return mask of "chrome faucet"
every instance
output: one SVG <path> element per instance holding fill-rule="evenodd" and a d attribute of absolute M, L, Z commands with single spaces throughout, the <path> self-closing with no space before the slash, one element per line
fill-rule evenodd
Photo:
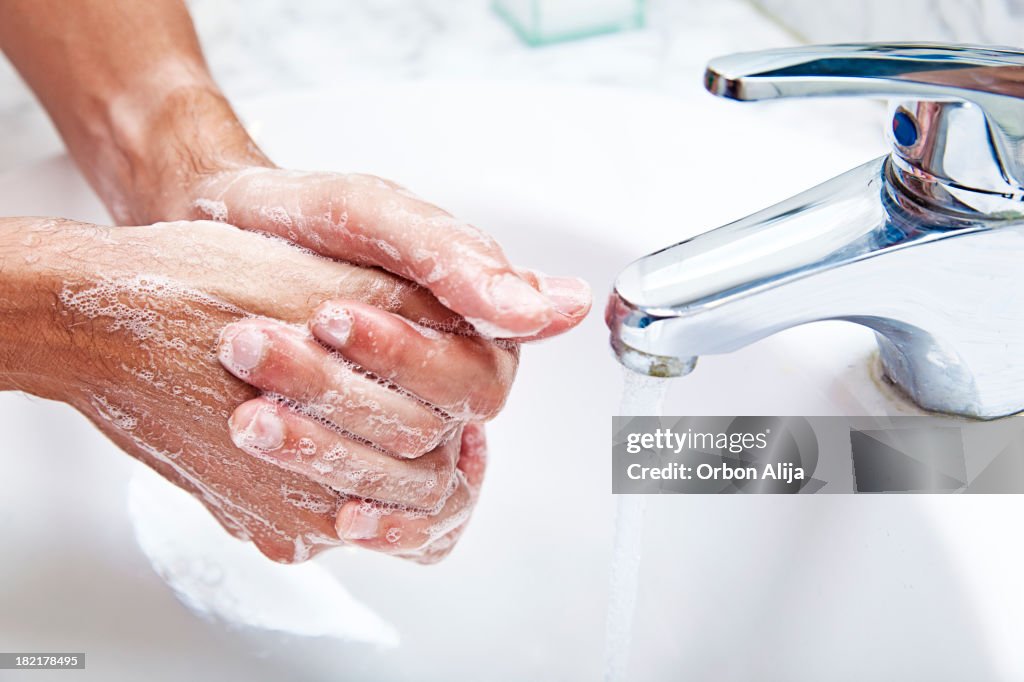
<path fill-rule="evenodd" d="M 1024 52 L 1010 49 L 926 44 L 855 44 L 807 47 L 737 54 L 710 61 L 704 85 L 714 95 L 745 101 L 790 97 L 859 96 L 890 100 L 892 152 L 753 215 L 638 259 L 619 274 L 605 314 L 618 360 L 638 373 L 675 377 L 692 371 L 698 355 L 730 352 L 789 327 L 818 320 L 847 320 L 875 330 L 884 373 L 920 406 L 929 410 L 988 419 L 1024 411 Z"/>

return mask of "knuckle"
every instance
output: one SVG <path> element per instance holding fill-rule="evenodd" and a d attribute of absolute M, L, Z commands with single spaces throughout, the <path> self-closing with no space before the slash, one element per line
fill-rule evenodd
<path fill-rule="evenodd" d="M 441 505 L 448 497 L 455 477 L 453 464 L 439 459 L 431 462 L 423 481 L 422 506 L 428 509 L 432 509 Z"/>
<path fill-rule="evenodd" d="M 426 425 L 423 430 L 424 438 L 424 446 L 432 450 L 439 447 L 445 443 L 452 430 L 452 423 L 447 419 L 438 414 L 432 412 Z"/>
<path fill-rule="evenodd" d="M 433 509 L 439 506 L 443 502 L 444 498 L 443 488 L 441 484 L 435 485 L 425 484 L 425 488 L 420 496 L 420 502 L 418 506 L 424 509 Z"/>
<path fill-rule="evenodd" d="M 491 367 L 491 376 L 481 383 L 478 389 L 479 403 L 479 413 L 485 418 L 494 417 L 504 407 L 514 380 L 518 364 L 518 357 L 512 353 L 496 348 L 493 353 Z"/>
<path fill-rule="evenodd" d="M 398 454 L 404 458 L 409 459 L 416 459 L 421 458 L 430 453 L 434 449 L 428 443 L 418 437 L 410 435 L 406 438 L 404 443 L 400 444 L 398 448 Z"/>
<path fill-rule="evenodd" d="M 439 415 L 429 412 L 425 416 L 421 423 L 402 429 L 399 446 L 400 454 L 408 458 L 418 458 L 426 456 L 440 447 L 446 440 L 451 431 L 450 423 Z"/>
<path fill-rule="evenodd" d="M 475 368 L 471 375 L 465 376 L 467 407 L 475 418 L 489 419 L 495 416 L 504 406 L 514 380 L 518 364 L 518 354 L 481 339 L 474 352 L 476 356 L 473 363 Z"/>
<path fill-rule="evenodd" d="M 509 386 L 504 386 L 495 382 L 485 386 L 480 397 L 480 403 L 479 410 L 480 416 L 486 419 L 492 418 L 499 413 L 504 406 L 508 396 Z"/>

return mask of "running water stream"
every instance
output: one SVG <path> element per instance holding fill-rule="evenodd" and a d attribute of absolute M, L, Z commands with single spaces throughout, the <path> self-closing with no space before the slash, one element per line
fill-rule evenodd
<path fill-rule="evenodd" d="M 605 682 L 616 682 L 626 679 L 632 633 L 632 626 L 638 590 L 639 571 L 642 551 L 643 527 L 646 499 L 645 495 L 619 495 L 617 498 L 606 629 Z M 624 416 L 661 415 L 670 380 L 642 375 L 624 368 L 624 383 L 620 414 Z"/>

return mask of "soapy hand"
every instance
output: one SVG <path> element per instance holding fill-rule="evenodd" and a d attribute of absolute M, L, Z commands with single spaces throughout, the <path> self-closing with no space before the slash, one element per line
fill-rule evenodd
<path fill-rule="evenodd" d="M 382 551 L 405 554 L 431 548 L 427 556 L 435 560 L 448 552 L 472 506 L 483 473 L 485 458 L 483 428 L 473 422 L 493 417 L 501 407 L 514 374 L 517 347 L 508 343 L 482 345 L 479 337 L 439 332 L 363 304 L 332 302 L 319 306 L 309 325 L 314 338 L 334 351 L 334 355 L 292 330 L 259 319 L 234 324 L 224 333 L 220 359 L 231 372 L 262 390 L 284 396 L 355 437 L 369 440 L 397 457 L 420 457 L 416 464 L 459 462 L 452 480 L 423 465 L 416 483 L 404 477 L 401 490 L 390 496 L 371 487 L 358 493 L 367 498 L 417 506 L 402 495 L 411 492 L 429 501 L 445 499 L 445 521 L 417 510 L 387 512 L 380 504 L 348 502 L 338 515 L 339 536 Z M 479 333 L 494 338 L 538 339 L 563 332 L 580 322 L 591 307 L 589 287 L 578 278 L 550 277 L 511 266 L 497 243 L 487 235 L 389 181 L 365 175 L 289 171 L 255 166 L 198 177 L 190 187 L 185 216 L 212 219 L 280 236 L 325 255 L 355 263 L 379 266 L 430 289 L 439 301 L 465 318 Z M 250 452 L 267 454 L 280 466 L 341 490 L 351 489 L 352 464 L 338 467 L 332 458 L 336 452 L 359 453 L 360 462 L 377 461 L 386 472 L 389 459 L 293 411 L 284 411 L 263 397 L 238 408 L 231 422 L 236 444 Z M 389 383 L 391 391 L 357 374 L 337 357 Z M 367 405 L 391 407 L 390 419 L 367 414 Z M 460 459 L 452 445 L 463 424 Z M 392 477 L 384 477 L 381 486 L 391 487 Z M 403 392 L 419 400 L 400 400 Z"/>
<path fill-rule="evenodd" d="M 481 334 L 490 338 L 536 339 L 558 334 L 575 325 L 589 311 L 590 293 L 586 283 L 574 277 L 550 277 L 512 266 L 496 241 L 484 232 L 420 198 L 395 183 L 371 175 L 294 171 L 262 166 L 248 166 L 199 175 L 186 184 L 187 191 L 162 210 L 160 218 L 210 219 L 280 236 L 323 255 L 356 264 L 378 266 L 428 288 L 440 302 L 461 315 Z"/>
<path fill-rule="evenodd" d="M 379 266 L 429 288 L 438 300 L 470 322 L 450 331 L 422 325 L 362 303 L 335 301 L 319 306 L 308 324 L 314 338 L 270 320 L 248 320 L 228 326 L 221 338 L 220 361 L 237 377 L 274 396 L 285 396 L 293 410 L 265 397 L 243 404 L 230 421 L 234 441 L 243 449 L 298 474 L 368 500 L 347 502 L 338 515 L 338 533 L 343 539 L 382 551 L 436 561 L 449 551 L 473 505 L 484 469 L 485 449 L 482 422 L 498 413 L 513 379 L 518 348 L 510 342 L 486 343 L 472 329 L 491 337 L 538 339 L 564 332 L 581 321 L 590 308 L 589 287 L 577 278 L 550 277 L 511 266 L 495 240 L 390 182 L 372 176 L 292 171 L 255 166 L 203 175 L 184 185 L 190 190 L 166 213 L 215 220 L 281 237 L 325 255 L 358 264 Z M 399 458 L 419 458 L 405 464 L 405 476 L 392 475 Z M 442 514 L 425 514 L 423 510 L 444 503 Z M 338 453 L 349 453 L 349 458 L 339 463 Z M 366 467 L 377 472 L 367 479 Z"/>
<path fill-rule="evenodd" d="M 11 2 L 0 25 L 0 46 L 43 101 L 76 163 L 121 226 L 206 219 L 214 221 L 100 231 L 107 246 L 70 242 L 58 301 L 63 314 L 53 337 L 71 357 L 88 359 L 75 373 L 38 392 L 67 398 L 124 447 L 200 497 L 229 529 L 253 539 L 269 557 L 299 560 L 341 536 L 376 549 L 432 561 L 443 555 L 461 531 L 483 474 L 484 443 L 480 424 L 502 405 L 516 366 L 517 348 L 509 343 L 552 336 L 578 325 L 590 308 L 590 289 L 577 278 L 549 277 L 512 266 L 494 239 L 389 181 L 367 175 L 281 170 L 258 149 L 206 67 L 185 6 L 177 1 L 137 3 L 128 10 L 111 3 Z M 277 235 L 326 258 L 251 233 Z M 34 390 L 19 379 L 0 373 L 0 383 Z M 85 262 L 92 268 L 93 279 L 72 275 Z"/>
<path fill-rule="evenodd" d="M 436 561 L 448 552 L 472 509 L 483 474 L 486 458 L 482 421 L 499 411 L 515 374 L 519 348 L 447 331 L 431 319 L 412 320 L 354 300 L 330 300 L 317 306 L 305 331 L 269 318 L 247 318 L 228 325 L 220 336 L 219 359 L 232 373 L 266 393 L 237 407 L 230 420 L 231 438 L 245 452 L 331 488 L 361 498 L 345 503 L 338 515 L 336 528 L 340 538 L 384 552 Z"/>
<path fill-rule="evenodd" d="M 230 325 L 221 337 L 220 360 L 229 371 L 267 394 L 240 406 L 231 417 L 231 436 L 241 449 L 307 479 L 359 497 L 342 505 L 337 516 L 338 537 L 377 550 L 430 562 L 444 557 L 458 538 L 475 501 L 485 466 L 485 439 L 480 422 L 494 416 L 501 407 L 514 374 L 519 342 L 545 338 L 570 330 L 590 312 L 589 285 L 575 277 L 552 277 L 511 265 L 493 238 L 389 181 L 368 175 L 293 171 L 274 168 L 250 142 L 218 145 L 224 149 L 244 149 L 245 163 L 227 160 L 215 144 L 196 145 L 207 151 L 177 151 L 171 157 L 191 159 L 156 184 L 162 191 L 144 189 L 126 202 L 108 202 L 117 217 L 117 205 L 129 207 L 124 217 L 206 219 L 281 237 L 324 256 L 364 266 L 377 266 L 422 286 L 454 314 L 448 328 L 427 325 L 354 301 L 330 301 L 318 307 L 307 325 L 312 336 L 269 319 L 247 320 Z M 239 138 L 248 140 L 239 126 L 228 127 Z"/>
<path fill-rule="evenodd" d="M 300 561 L 343 538 L 370 548 L 429 562 L 443 557 L 459 535 L 475 501 L 486 459 L 481 421 L 500 408 L 517 365 L 517 347 L 468 335 L 465 323 L 424 290 L 388 273 L 330 261 L 282 242 L 214 223 L 178 223 L 110 229 L 71 223 L 23 221 L 0 233 L 0 255 L 17 296 L 6 301 L 11 328 L 2 328 L 3 361 L 16 370 L 3 373 L 1 388 L 18 388 L 73 404 L 124 449 L 198 497 L 231 533 L 253 540 L 267 556 L 280 561 Z M 18 341 L 24 324 L 39 325 L 29 343 Z M 220 361 L 246 383 L 222 370 Z"/>

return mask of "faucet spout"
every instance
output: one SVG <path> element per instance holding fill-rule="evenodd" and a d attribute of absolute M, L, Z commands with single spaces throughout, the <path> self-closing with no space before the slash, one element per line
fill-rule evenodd
<path fill-rule="evenodd" d="M 914 400 L 926 409 L 990 419 L 1024 410 L 1024 309 L 1021 302 L 1024 289 L 1024 220 L 928 208 L 911 192 L 902 190 L 898 169 L 889 157 L 881 157 L 754 215 L 636 260 L 619 274 L 606 311 L 614 351 L 623 364 L 644 373 L 675 377 L 692 370 L 697 356 L 731 352 L 784 329 L 818 320 L 846 320 L 875 330 L 884 371 Z"/>

